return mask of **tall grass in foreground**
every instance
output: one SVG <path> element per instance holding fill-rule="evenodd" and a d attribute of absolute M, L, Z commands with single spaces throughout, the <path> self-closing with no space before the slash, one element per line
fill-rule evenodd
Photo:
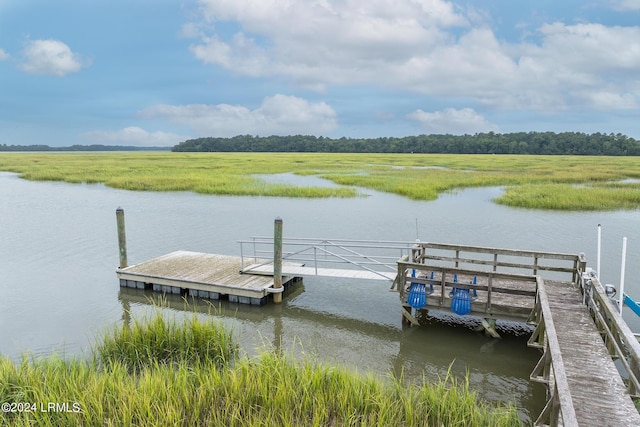
<path fill-rule="evenodd" d="M 383 380 L 372 375 L 359 375 L 341 368 L 329 367 L 312 360 L 295 361 L 292 356 L 266 351 L 258 358 L 239 357 L 231 364 L 200 357 L 209 351 L 209 343 L 189 344 L 190 350 L 175 348 L 176 341 L 158 339 L 158 334 L 164 327 L 183 337 L 192 335 L 182 329 L 220 328 L 219 324 L 200 323 L 194 316 L 181 324 L 169 324 L 157 317 L 148 319 L 149 327 L 142 327 L 134 335 L 122 332 L 128 327 L 115 329 L 104 338 L 113 341 L 104 347 L 126 350 L 108 351 L 90 360 L 64 360 L 58 357 L 30 361 L 26 358 L 18 365 L 5 358 L 0 359 L 0 403 L 36 402 L 34 411 L 0 413 L 2 426 L 170 426 L 215 425 L 215 426 L 516 426 L 521 424 L 515 407 L 493 407 L 479 401 L 466 382 L 458 382 L 448 377 L 435 384 L 405 384 L 402 379 Z M 131 349 L 135 347 L 145 363 L 137 363 Z M 154 354 L 172 354 L 164 362 L 153 358 Z M 67 404 L 49 411 L 48 402 Z M 177 347 L 187 346 L 191 339 L 179 339 Z M 161 350 L 164 342 L 170 349 Z M 232 346 L 226 348 L 230 355 Z"/>
<path fill-rule="evenodd" d="M 131 372 L 138 372 L 144 368 L 156 365 L 171 365 L 183 362 L 188 365 L 211 364 L 221 367 L 232 361 L 236 354 L 236 348 L 231 334 L 223 327 L 215 323 L 200 320 L 194 315 L 181 321 L 165 319 L 162 315 L 157 314 L 152 317 L 145 317 L 134 320 L 131 326 L 126 325 L 115 327 L 104 335 L 101 343 L 97 345 L 94 352 L 99 362 L 108 368 L 115 363 L 124 365 Z"/>

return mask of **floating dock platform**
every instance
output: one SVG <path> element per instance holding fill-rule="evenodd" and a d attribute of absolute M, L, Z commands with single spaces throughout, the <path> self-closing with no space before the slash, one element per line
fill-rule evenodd
<path fill-rule="evenodd" d="M 273 276 L 263 275 L 245 274 L 241 273 L 242 265 L 242 257 L 184 251 L 177 251 L 146 261 L 139 264 L 117 269 L 116 273 L 121 286 L 212 299 L 228 298 L 230 302 L 236 302 L 245 304 L 262 305 L 266 304 L 271 294 L 285 290 L 292 284 L 300 280 L 298 276 L 283 276 L 280 291 L 274 288 L 274 280 Z"/>

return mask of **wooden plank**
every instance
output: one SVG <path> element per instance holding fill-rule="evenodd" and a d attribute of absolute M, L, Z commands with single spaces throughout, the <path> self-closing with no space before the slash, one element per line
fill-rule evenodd
<path fill-rule="evenodd" d="M 536 264 L 517 263 L 511 262 L 499 262 L 495 260 L 483 260 L 468 258 L 459 258 L 448 256 L 425 255 L 421 258 L 424 260 L 450 262 L 455 263 L 457 269 L 459 264 L 467 264 L 492 266 L 493 268 L 527 270 L 531 270 L 533 274 L 537 274 L 537 271 L 544 271 L 566 273 L 572 273 L 575 271 L 574 267 L 565 267 Z M 536 261 L 539 258 L 535 258 Z"/>
<path fill-rule="evenodd" d="M 557 341 L 557 348 L 553 349 L 558 355 L 552 353 L 554 369 L 558 368 L 555 363 L 562 363 L 562 369 L 566 375 L 566 385 L 559 388 L 560 399 L 571 399 L 578 426 L 601 426 L 608 425 L 623 426 L 640 425 L 640 417 L 629 395 L 616 367 L 607 350 L 597 329 L 590 316 L 587 307 L 583 305 L 580 293 L 565 283 L 547 281 L 543 286 L 545 291 L 541 293 L 547 335 L 550 341 Z M 558 340 L 553 340 L 554 335 Z"/>
<path fill-rule="evenodd" d="M 454 251 L 478 253 L 497 254 L 511 256 L 529 257 L 533 258 L 535 256 L 542 258 L 564 260 L 573 260 L 577 258 L 575 254 L 548 252 L 526 250 L 508 249 L 491 247 L 471 246 L 451 244 L 435 243 L 422 243 L 420 244 L 426 248 L 440 250 L 447 250 Z"/>
<path fill-rule="evenodd" d="M 404 265 L 408 269 L 415 269 L 420 272 L 424 272 L 426 276 L 432 271 L 436 274 L 442 274 L 443 270 L 448 275 L 458 274 L 460 282 L 467 281 L 473 278 L 474 275 L 479 277 L 483 276 L 487 276 L 491 273 L 494 277 L 498 279 L 515 280 L 523 282 L 530 282 L 535 284 L 536 280 L 536 276 L 529 274 L 524 274 L 501 272 L 494 272 L 487 270 L 478 270 L 439 266 L 399 261 L 397 262 Z"/>
<path fill-rule="evenodd" d="M 418 326 L 420 325 L 419 323 L 411 313 L 403 306 L 401 306 L 401 312 L 405 318 L 411 322 L 411 324 Z"/>

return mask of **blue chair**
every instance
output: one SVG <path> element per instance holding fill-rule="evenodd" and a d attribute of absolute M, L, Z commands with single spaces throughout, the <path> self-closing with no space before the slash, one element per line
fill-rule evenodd
<path fill-rule="evenodd" d="M 454 287 L 449 296 L 452 296 L 451 309 L 453 312 L 459 315 L 465 315 L 471 312 L 471 306 L 470 304 L 471 300 L 469 289 L 460 289 Z M 457 274 L 454 274 L 454 283 L 457 283 Z"/>
<path fill-rule="evenodd" d="M 420 309 L 426 306 L 426 297 L 427 293 L 425 284 L 419 283 L 411 282 L 409 293 L 407 301 L 410 306 L 416 309 Z M 414 268 L 412 271 L 412 277 L 415 278 L 416 273 Z"/>

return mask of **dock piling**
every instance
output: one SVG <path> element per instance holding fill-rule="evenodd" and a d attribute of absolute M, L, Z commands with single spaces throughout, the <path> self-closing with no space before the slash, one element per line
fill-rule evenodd
<path fill-rule="evenodd" d="M 128 267 L 126 244 L 125 224 L 124 215 L 124 210 L 119 206 L 116 211 L 117 225 L 118 238 L 119 250 L 119 268 L 124 268 Z"/>
<path fill-rule="evenodd" d="M 274 220 L 274 261 L 273 259 L 274 267 L 274 281 L 273 288 L 278 290 L 282 288 L 282 247 L 283 243 L 282 239 L 283 227 L 283 220 L 279 217 Z M 279 291 L 273 294 L 274 303 L 282 303 L 282 295 Z"/>

